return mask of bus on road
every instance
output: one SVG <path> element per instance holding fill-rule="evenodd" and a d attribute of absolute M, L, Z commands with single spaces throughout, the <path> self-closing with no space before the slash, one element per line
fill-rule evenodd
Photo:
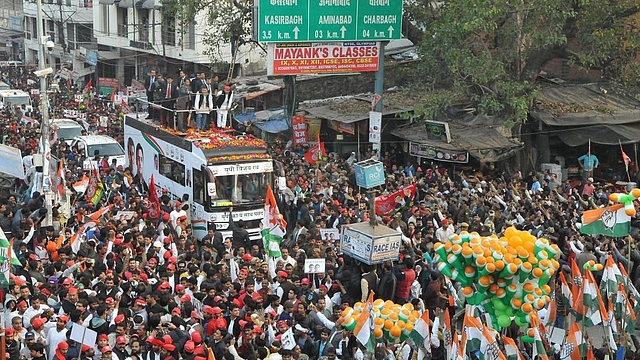
<path fill-rule="evenodd" d="M 181 133 L 161 128 L 143 117 L 147 115 L 127 114 L 125 118 L 124 137 L 126 152 L 126 167 L 130 167 L 134 178 L 138 178 L 148 184 L 152 174 L 158 193 L 165 189 L 173 199 L 182 199 L 185 194 L 189 197 L 191 221 L 195 236 L 200 239 L 206 234 L 208 226 L 215 224 L 216 229 L 225 237 L 233 235 L 229 226 L 229 208 L 234 207 L 233 221 L 243 221 L 252 241 L 261 239 L 259 225 L 264 215 L 264 208 L 267 185 L 273 181 L 273 162 L 268 152 L 267 144 L 262 140 L 249 135 L 217 130 Z"/>

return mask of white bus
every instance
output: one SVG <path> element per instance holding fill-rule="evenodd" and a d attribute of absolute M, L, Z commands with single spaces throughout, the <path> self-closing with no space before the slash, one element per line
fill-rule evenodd
<path fill-rule="evenodd" d="M 3 106 L 7 106 L 9 102 L 13 106 L 20 106 L 25 105 L 25 107 L 28 111 L 32 111 L 31 99 L 30 95 L 24 91 L 18 90 L 0 90 L 0 102 L 2 102 Z"/>
<path fill-rule="evenodd" d="M 176 134 L 165 130 L 135 114 L 127 114 L 125 118 L 124 131 L 124 138 L 126 150 L 126 166 L 131 168 L 132 176 L 141 178 L 148 184 L 153 173 L 157 191 L 167 190 L 173 199 L 179 199 L 188 193 L 191 206 L 191 220 L 195 236 L 200 239 L 206 234 L 208 226 L 214 224 L 224 237 L 232 235 L 229 225 L 229 207 L 234 206 L 233 217 L 236 222 L 242 219 L 252 241 L 261 239 L 259 225 L 264 216 L 264 207 L 267 185 L 272 183 L 273 163 L 264 140 L 223 132 L 211 131 L 201 135 L 195 133 L 185 134 Z"/>

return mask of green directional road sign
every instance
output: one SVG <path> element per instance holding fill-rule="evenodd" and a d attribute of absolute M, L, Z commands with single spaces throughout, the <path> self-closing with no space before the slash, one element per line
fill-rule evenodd
<path fill-rule="evenodd" d="M 402 12 L 402 0 L 259 0 L 258 9 L 258 42 L 288 42 L 311 41 L 315 42 L 330 41 L 381 41 L 397 39 L 401 38 Z"/>

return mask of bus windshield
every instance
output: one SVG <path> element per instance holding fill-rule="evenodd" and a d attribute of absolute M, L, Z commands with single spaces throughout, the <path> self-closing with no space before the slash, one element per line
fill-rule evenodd
<path fill-rule="evenodd" d="M 235 204 L 264 203 L 265 195 L 270 173 L 257 173 L 253 174 L 218 176 L 214 177 L 215 189 L 215 194 L 211 200 L 217 202 L 224 201 L 230 201 Z"/>

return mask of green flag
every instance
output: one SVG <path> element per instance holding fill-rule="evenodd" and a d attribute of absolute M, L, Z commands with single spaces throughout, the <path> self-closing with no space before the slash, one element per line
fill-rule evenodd
<path fill-rule="evenodd" d="M 282 240 L 282 237 L 278 235 L 271 232 L 271 229 L 262 229 L 261 233 L 263 240 L 265 253 L 269 256 L 276 258 L 281 257 L 280 244 Z"/>
<path fill-rule="evenodd" d="M 9 286 L 10 280 L 10 270 L 11 264 L 21 266 L 20 262 L 14 254 L 13 255 L 12 245 L 9 241 L 4 233 L 0 227 L 0 287 L 4 288 Z"/>

